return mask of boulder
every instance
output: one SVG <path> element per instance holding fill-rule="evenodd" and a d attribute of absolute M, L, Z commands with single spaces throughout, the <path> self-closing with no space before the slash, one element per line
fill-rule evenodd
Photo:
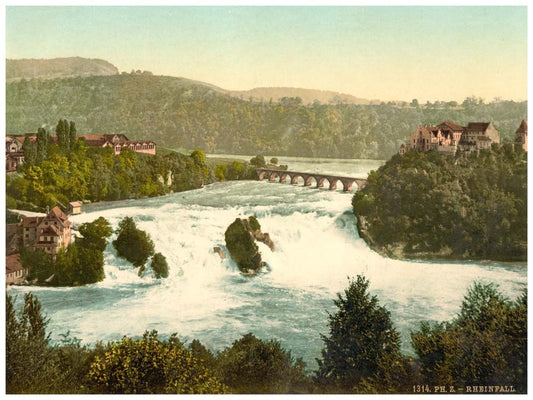
<path fill-rule="evenodd" d="M 272 250 L 274 250 L 274 244 L 267 233 L 261 232 L 260 224 L 254 216 L 251 216 L 247 219 L 238 218 L 226 229 L 225 236 L 226 246 L 231 256 L 241 271 L 246 275 L 255 274 L 264 264 L 261 259 L 261 255 L 258 247 L 255 242 L 256 240 L 266 244 Z"/>
<path fill-rule="evenodd" d="M 215 253 L 219 255 L 221 259 L 225 259 L 226 257 L 226 256 L 224 252 L 221 247 L 215 246 L 213 249 L 214 253 Z"/>

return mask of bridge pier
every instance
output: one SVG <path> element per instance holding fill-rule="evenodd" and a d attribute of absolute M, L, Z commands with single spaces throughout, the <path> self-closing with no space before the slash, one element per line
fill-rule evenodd
<path fill-rule="evenodd" d="M 276 178 L 279 178 L 278 183 L 286 183 L 287 177 L 290 179 L 290 184 L 295 185 L 297 184 L 300 177 L 304 180 L 304 186 L 311 186 L 314 178 L 316 181 L 316 188 L 320 188 L 324 187 L 324 181 L 327 179 L 329 183 L 329 190 L 336 190 L 339 181 L 342 183 L 344 192 L 352 192 L 354 182 L 359 190 L 366 186 L 367 183 L 367 179 L 327 175 L 289 171 L 278 170 L 263 168 L 256 168 L 259 180 L 263 180 L 268 178 L 269 182 L 276 182 Z"/>

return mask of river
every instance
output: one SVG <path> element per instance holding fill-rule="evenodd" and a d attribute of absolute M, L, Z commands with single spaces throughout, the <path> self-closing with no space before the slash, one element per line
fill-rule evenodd
<path fill-rule="evenodd" d="M 115 229 L 123 217 L 132 216 L 139 228 L 149 232 L 157 251 L 163 253 L 169 262 L 170 276 L 160 281 L 148 275 L 140 278 L 127 262 L 118 257 L 110 244 L 105 253 L 105 280 L 97 284 L 74 288 L 11 287 L 8 292 L 17 296 L 18 306 L 23 300 L 23 292 L 30 290 L 37 295 L 50 322 L 48 328 L 54 341 L 67 331 L 85 344 L 120 339 L 123 335 L 140 336 L 146 330 L 156 329 L 164 338 L 175 331 L 181 339 L 190 343 L 195 337 L 214 352 L 222 349 L 250 331 L 260 338 L 277 340 L 296 357 L 302 357 L 309 370 L 314 370 L 322 347 L 321 334 L 328 334 L 327 313 L 336 311 L 332 299 L 348 285 L 348 278 L 362 273 L 370 280 L 370 290 L 391 313 L 394 324 L 401 334 L 403 352 L 411 355 L 410 334 L 424 320 L 442 321 L 452 319 L 459 310 L 463 296 L 474 280 L 497 283 L 504 294 L 514 300 L 527 283 L 526 264 L 397 261 L 385 258 L 372 251 L 358 236 L 349 193 L 262 181 L 219 182 L 198 190 L 178 193 L 156 198 L 85 205 L 83 214 L 70 217 L 74 223 L 88 222 L 104 215 Z M 275 243 L 275 252 L 259 242 L 267 267 L 256 277 L 244 277 L 229 258 L 223 260 L 213 252 L 214 245 L 224 248 L 224 230 L 237 217 L 244 217 L 256 214 L 264 232 L 268 232 Z M 278 157 L 280 164 L 288 164 L 290 169 L 362 177 L 383 162 L 367 160 L 320 160 Z"/>

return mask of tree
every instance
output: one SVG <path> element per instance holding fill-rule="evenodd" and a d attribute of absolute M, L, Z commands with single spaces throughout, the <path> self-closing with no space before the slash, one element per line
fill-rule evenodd
<path fill-rule="evenodd" d="M 225 388 L 210 370 L 185 349 L 176 336 L 172 335 L 168 342 L 160 341 L 156 331 L 144 332 L 142 339 L 138 340 L 125 337 L 119 342 L 112 342 L 107 346 L 103 355 L 96 357 L 89 370 L 89 378 L 104 393 L 141 394 L 207 394 L 224 393 Z"/>
<path fill-rule="evenodd" d="M 512 303 L 502 296 L 495 285 L 476 282 L 468 291 L 463 301 L 461 310 L 456 319 L 450 322 L 432 324 L 425 322 L 421 323 L 420 330 L 411 335 L 413 346 L 420 360 L 421 380 L 430 384 L 444 385 L 449 384 L 460 386 L 474 382 L 478 385 L 513 385 L 517 391 L 523 393 L 527 392 L 527 295 L 525 291 L 517 301 Z"/>
<path fill-rule="evenodd" d="M 86 248 L 94 248 L 104 252 L 107 246 L 107 238 L 111 236 L 112 230 L 110 224 L 104 217 L 100 217 L 95 220 L 89 223 L 84 223 L 79 225 L 78 231 L 84 237 L 80 238 L 76 237 L 76 242 Z"/>
<path fill-rule="evenodd" d="M 113 245 L 117 251 L 117 255 L 128 260 L 136 267 L 144 266 L 149 257 L 154 254 L 154 245 L 149 235 L 144 231 L 137 229 L 136 225 L 131 217 L 125 217 L 119 224 L 117 231 L 118 235 L 116 240 L 113 241 Z"/>
<path fill-rule="evenodd" d="M 27 166 L 32 166 L 36 164 L 37 160 L 37 148 L 36 143 L 34 143 L 31 139 L 31 134 L 27 133 L 25 136 L 23 145 L 24 161 L 24 165 Z"/>
<path fill-rule="evenodd" d="M 257 155 L 250 160 L 250 164 L 251 164 L 257 167 L 264 167 L 266 166 L 266 162 L 264 156 L 262 155 Z"/>
<path fill-rule="evenodd" d="M 20 252 L 20 261 L 24 268 L 28 270 L 28 280 L 30 281 L 36 278 L 39 282 L 43 282 L 52 276 L 54 272 L 52 257 L 43 251 L 41 250 L 35 250 L 28 248 L 22 248 Z"/>
<path fill-rule="evenodd" d="M 36 164 L 40 164 L 46 159 L 47 155 L 49 139 L 50 135 L 44 128 L 38 128 L 36 136 Z"/>
<path fill-rule="evenodd" d="M 76 133 L 77 135 L 77 131 L 75 126 L 75 122 L 71 121 L 70 120 L 69 133 L 69 142 L 70 150 L 73 150 L 77 140 Z"/>
<path fill-rule="evenodd" d="M 195 149 L 191 154 L 191 158 L 197 163 L 203 165 L 205 165 L 206 161 L 206 157 L 205 152 L 199 149 Z"/>
<path fill-rule="evenodd" d="M 400 343 L 399 334 L 393 326 L 390 317 L 390 312 L 380 305 L 376 296 L 372 296 L 367 292 L 369 283 L 363 276 L 357 276 L 357 279 L 349 282 L 349 287 L 344 292 L 344 297 L 339 293 L 337 298 L 334 302 L 338 309 L 337 313 L 329 315 L 329 336 L 322 335 L 325 346 L 322 352 L 322 359 L 318 361 L 317 383 L 327 388 L 333 392 L 399 392 L 405 389 L 402 385 L 407 385 L 406 379 L 408 372 L 405 358 L 399 353 Z"/>
<path fill-rule="evenodd" d="M 410 104 L 410 106 L 415 108 L 419 108 L 419 103 L 417 99 L 416 98 L 412 100 Z"/>
<path fill-rule="evenodd" d="M 169 273 L 168 268 L 168 264 L 165 257 L 160 253 L 155 253 L 152 258 L 151 263 L 151 267 L 154 272 L 156 278 L 167 278 Z"/>
<path fill-rule="evenodd" d="M 67 154 L 70 148 L 69 141 L 70 140 L 68 124 L 66 120 L 60 119 L 57 124 L 55 130 L 58 144 L 60 149 L 63 154 Z"/>
<path fill-rule="evenodd" d="M 278 163 L 278 158 L 274 157 L 270 159 L 270 163 L 274 165 L 277 165 Z"/>
<path fill-rule="evenodd" d="M 42 316 L 40 301 L 29 292 L 24 295 L 24 307 L 21 319 L 17 318 L 11 297 L 6 295 L 6 390 L 8 394 L 23 393 L 54 393 L 54 387 L 60 379 L 60 374 L 56 366 L 50 358 L 50 352 L 47 346 L 49 338 L 45 331 L 48 320 Z"/>
<path fill-rule="evenodd" d="M 301 360 L 293 360 L 291 354 L 282 349 L 280 343 L 275 341 L 264 342 L 250 333 L 233 343 L 232 347 L 226 349 L 219 354 L 217 359 L 218 373 L 222 378 L 224 383 L 235 393 L 246 394 L 275 394 L 301 392 L 306 391 L 307 381 L 303 373 L 304 366 Z"/>

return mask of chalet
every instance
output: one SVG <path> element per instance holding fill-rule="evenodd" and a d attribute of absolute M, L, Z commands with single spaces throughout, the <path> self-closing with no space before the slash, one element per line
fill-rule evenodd
<path fill-rule="evenodd" d="M 56 205 L 52 210 L 48 211 L 44 217 L 24 217 L 21 222 L 22 230 L 22 243 L 23 247 L 28 247 L 36 250 L 39 249 L 47 253 L 55 256 L 60 249 L 68 247 L 71 240 L 71 223 L 60 208 Z"/>
<path fill-rule="evenodd" d="M 83 139 L 88 147 L 111 147 L 117 156 L 122 150 L 127 148 L 137 153 L 156 154 L 156 142 L 149 140 L 130 140 L 123 134 L 89 134 L 85 135 L 78 135 L 77 139 Z M 24 162 L 24 155 L 22 150 L 22 146 L 26 137 L 25 135 L 11 135 L 6 137 L 6 171 L 11 172 L 16 171 L 16 167 Z M 27 137 L 32 141 L 36 141 L 36 135 L 33 134 Z M 51 136 L 50 139 L 53 143 L 57 143 L 57 136 Z"/>
<path fill-rule="evenodd" d="M 18 136 L 6 136 L 6 172 L 11 173 L 16 172 L 19 165 L 21 165 L 24 161 L 23 145 L 24 139 Z"/>
<path fill-rule="evenodd" d="M 115 155 L 119 155 L 122 150 L 127 148 L 135 152 L 156 155 L 156 143 L 150 140 L 147 141 L 143 140 L 135 141 L 129 140 L 124 134 L 90 134 L 86 135 L 79 135 L 78 138 L 84 139 L 87 145 L 93 147 L 112 147 Z"/>
<path fill-rule="evenodd" d="M 523 119 L 519 127 L 515 133 L 515 142 L 519 145 L 521 145 L 524 151 L 527 152 L 527 122 Z"/>
<path fill-rule="evenodd" d="M 27 274 L 27 270 L 23 268 L 20 259 L 20 255 L 18 254 L 14 254 L 6 256 L 6 285 L 18 284 L 23 283 L 26 278 Z"/>

